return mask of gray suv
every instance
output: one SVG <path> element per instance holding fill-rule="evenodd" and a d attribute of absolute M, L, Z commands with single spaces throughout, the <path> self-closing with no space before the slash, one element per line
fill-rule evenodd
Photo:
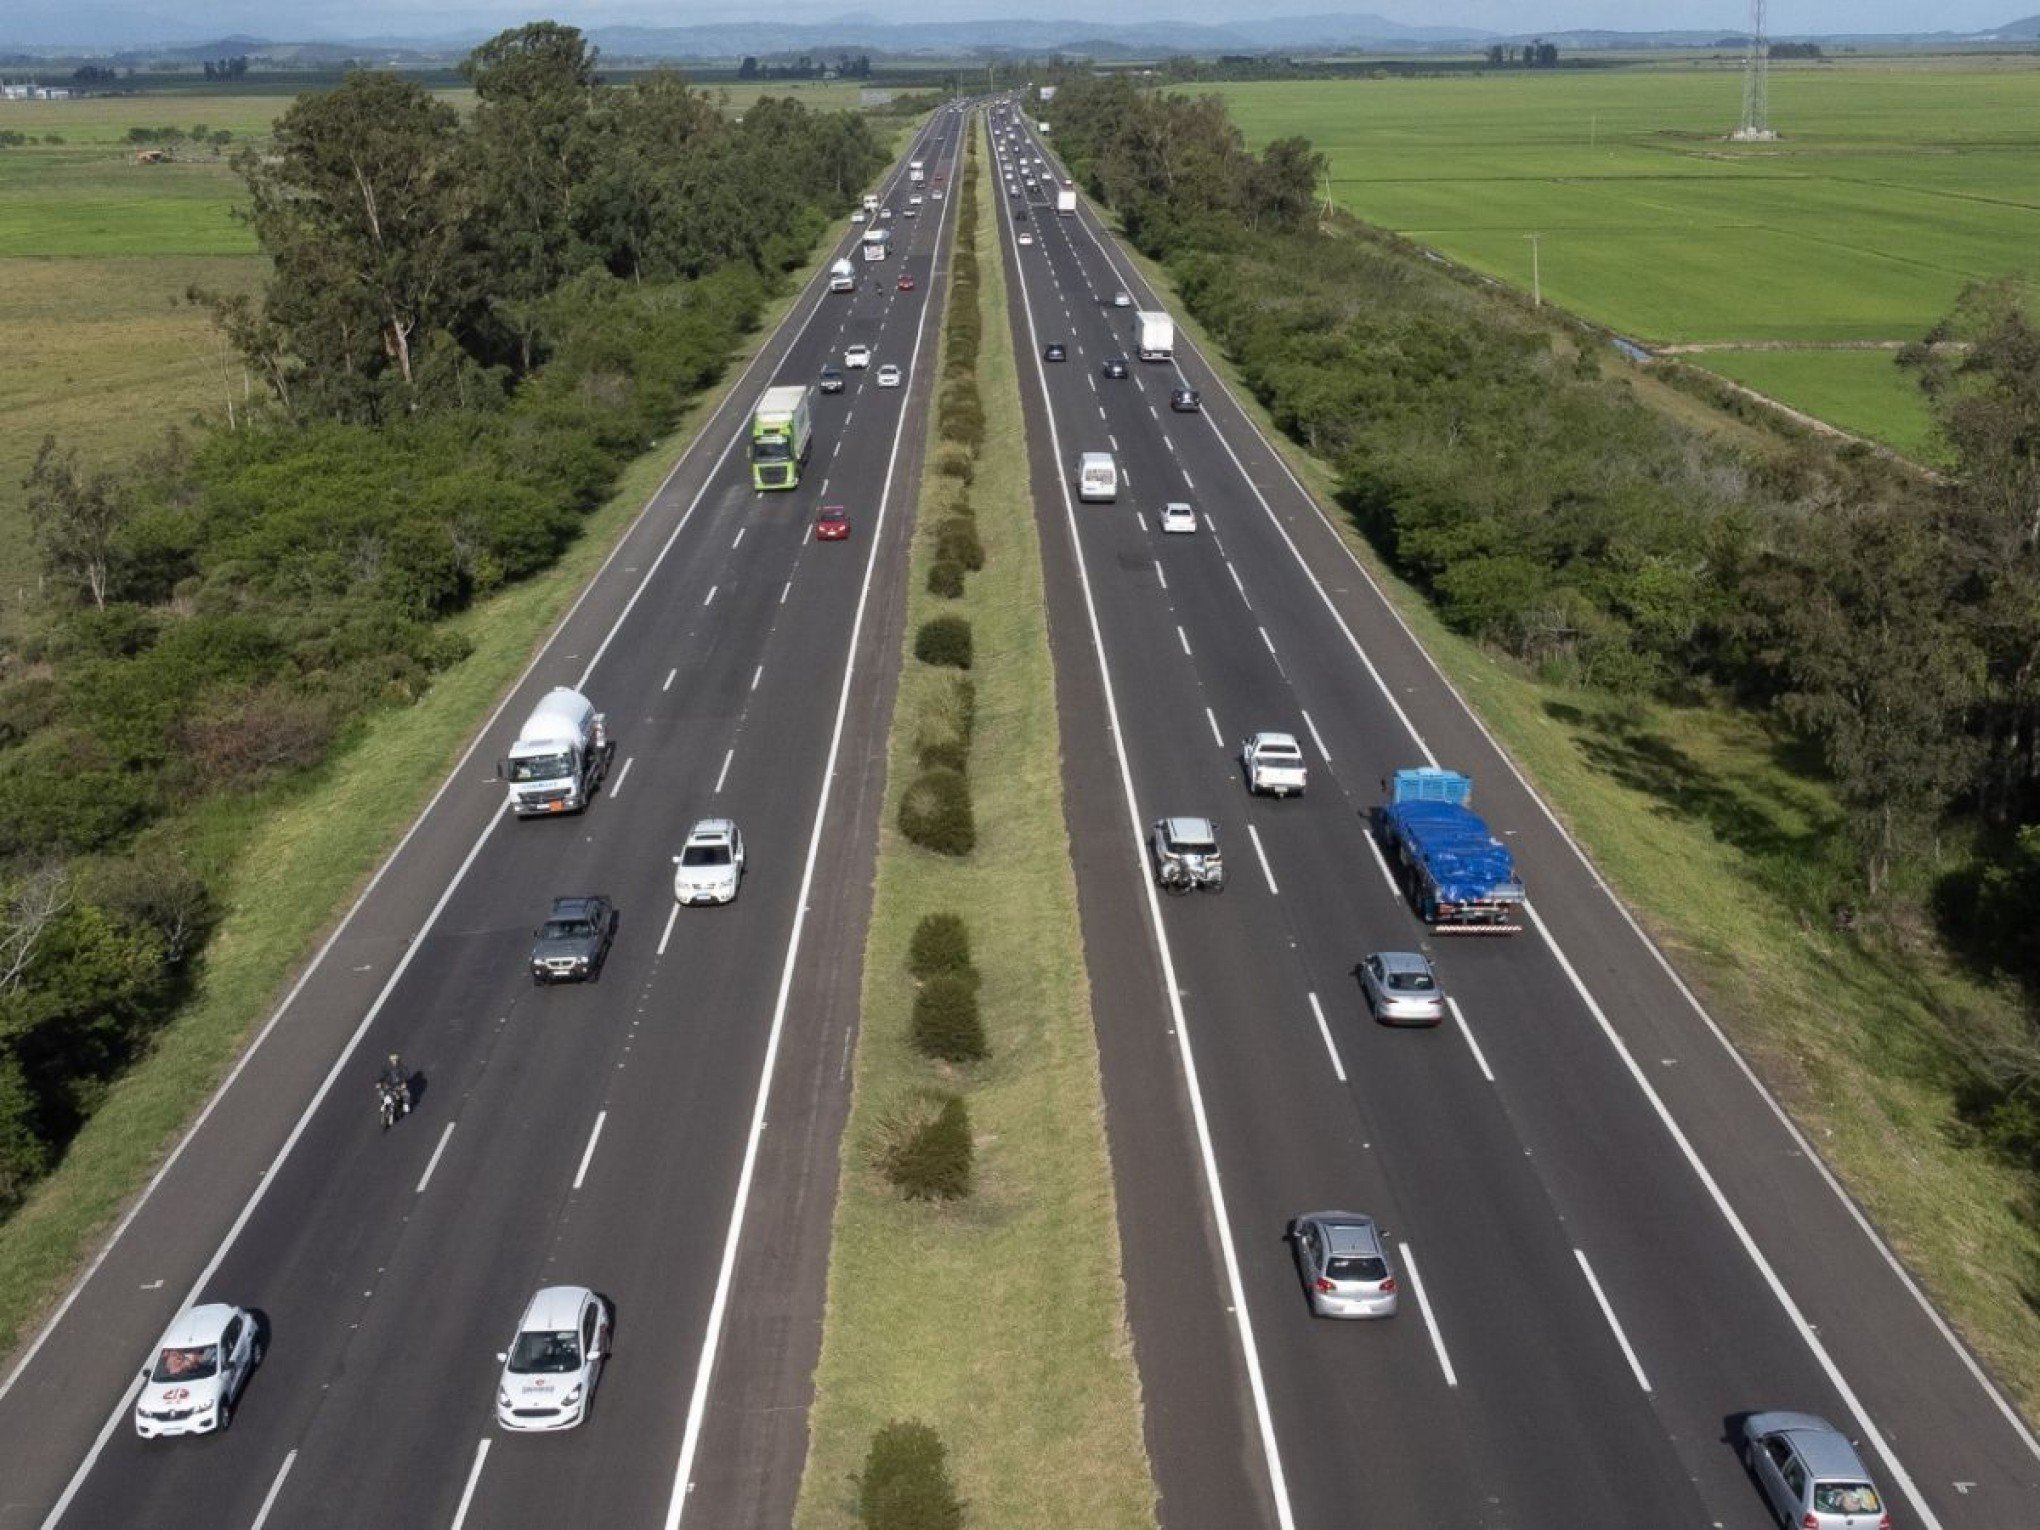
<path fill-rule="evenodd" d="M 1808 1530 L 1889 1530 L 1891 1520 L 1852 1442 L 1818 1416 L 1792 1412 L 1767 1412 L 1750 1415 L 1744 1422 L 1745 1460 L 1779 1522 Z"/>
<path fill-rule="evenodd" d="M 535 931 L 530 963 L 533 982 L 538 985 L 564 981 L 588 981 L 597 976 L 606 959 L 619 919 L 611 899 L 600 894 L 553 899 L 549 919 Z"/>

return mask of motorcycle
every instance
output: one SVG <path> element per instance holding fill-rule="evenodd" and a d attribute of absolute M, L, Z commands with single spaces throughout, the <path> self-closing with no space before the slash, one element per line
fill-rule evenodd
<path fill-rule="evenodd" d="M 408 1082 L 379 1079 L 376 1084 L 379 1115 L 382 1128 L 386 1131 L 401 1117 L 408 1114 L 411 1102 Z"/>

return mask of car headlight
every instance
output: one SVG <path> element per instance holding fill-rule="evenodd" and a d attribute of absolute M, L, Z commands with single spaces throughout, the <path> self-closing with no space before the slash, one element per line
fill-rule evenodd
<path fill-rule="evenodd" d="M 577 1383 L 562 1399 L 559 1405 L 562 1410 L 568 1409 L 578 1405 L 583 1394 L 584 1386 Z"/>
<path fill-rule="evenodd" d="M 498 1400 L 499 1407 L 508 1410 L 513 1406 L 513 1401 L 507 1387 L 499 1387 Z"/>

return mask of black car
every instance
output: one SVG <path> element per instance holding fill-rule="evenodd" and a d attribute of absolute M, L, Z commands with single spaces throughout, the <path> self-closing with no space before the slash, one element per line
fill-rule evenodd
<path fill-rule="evenodd" d="M 541 985 L 562 981 L 588 981 L 596 977 L 604 964 L 617 927 L 618 913 L 607 895 L 588 895 L 554 898 L 548 920 L 535 931 L 531 962 L 533 984 Z"/>
<path fill-rule="evenodd" d="M 1201 397 L 1197 390 L 1186 388 L 1178 388 L 1172 391 L 1170 407 L 1174 412 L 1201 412 Z"/>
<path fill-rule="evenodd" d="M 821 370 L 819 381 L 819 389 L 822 393 L 831 394 L 844 392 L 845 379 L 841 370 L 831 364 Z"/>
<path fill-rule="evenodd" d="M 1022 222 L 1029 221 L 1029 216 L 1025 208 L 1015 209 L 1014 216 L 1015 220 Z"/>
<path fill-rule="evenodd" d="M 1124 356 L 1113 356 L 1105 359 L 1100 368 L 1105 377 L 1115 379 L 1126 379 L 1129 375 L 1128 361 Z"/>
<path fill-rule="evenodd" d="M 1051 342 L 1046 345 L 1044 351 L 1044 360 L 1050 362 L 1064 362 L 1067 358 L 1065 345 L 1059 342 Z"/>

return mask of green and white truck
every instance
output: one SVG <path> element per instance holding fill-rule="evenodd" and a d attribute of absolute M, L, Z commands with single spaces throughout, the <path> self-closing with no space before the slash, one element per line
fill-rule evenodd
<path fill-rule="evenodd" d="M 754 487 L 759 490 L 789 490 L 797 487 L 811 444 L 810 390 L 804 384 L 769 386 L 760 397 L 753 413 L 750 450 Z"/>

